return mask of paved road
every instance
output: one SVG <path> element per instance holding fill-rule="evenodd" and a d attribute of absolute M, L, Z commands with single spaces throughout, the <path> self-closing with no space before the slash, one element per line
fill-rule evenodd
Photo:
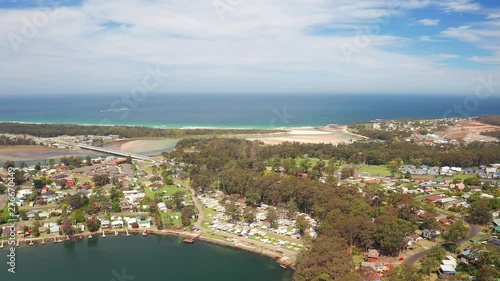
<path fill-rule="evenodd" d="M 413 264 L 415 263 L 422 258 L 427 255 L 430 251 L 430 249 L 427 249 L 427 250 L 417 253 L 407 258 L 404 262 L 405 263 Z"/>
<path fill-rule="evenodd" d="M 201 228 L 201 223 L 204 219 L 204 210 L 200 203 L 199 204 L 198 200 L 196 196 L 196 193 L 194 189 L 190 187 L 187 187 L 187 188 L 191 193 L 191 197 L 194 203 L 194 204 L 198 211 L 198 218 L 194 225 L 195 228 Z"/>
<path fill-rule="evenodd" d="M 469 234 L 463 239 L 459 241 L 458 245 L 459 245 L 464 242 L 469 240 L 478 235 L 480 235 L 479 230 L 479 226 L 474 224 L 469 223 L 460 218 L 456 219 L 461 220 L 468 224 L 471 230 Z M 415 263 L 426 255 L 430 252 L 430 248 L 426 250 L 415 254 L 407 258 L 404 262 L 404 263 L 408 263 L 413 264 Z M 439 210 L 437 212 L 441 214 L 448 215 L 448 214 Z"/>

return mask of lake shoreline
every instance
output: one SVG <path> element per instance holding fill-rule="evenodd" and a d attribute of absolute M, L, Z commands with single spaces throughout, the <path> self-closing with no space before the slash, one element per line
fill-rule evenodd
<path fill-rule="evenodd" d="M 205 233 L 199 236 L 202 232 L 193 232 L 177 231 L 172 229 L 158 230 L 154 230 L 146 229 L 149 235 L 177 237 L 187 239 L 195 238 L 201 241 L 219 246 L 232 248 L 249 252 L 270 258 L 283 267 L 295 270 L 295 263 L 285 262 L 279 254 L 278 252 L 274 253 L 249 247 L 234 243 L 204 236 Z M 30 242 L 41 245 L 41 241 L 45 241 L 45 244 L 58 244 L 53 241 L 58 240 L 65 242 L 69 236 L 71 240 L 80 240 L 79 235 L 83 236 L 82 240 L 88 238 L 90 233 L 94 238 L 102 235 L 103 231 L 89 232 L 84 232 L 70 236 L 66 235 L 61 235 L 49 237 L 27 238 L 19 239 L 19 245 L 28 246 Z M 141 235 L 145 230 L 134 229 L 128 230 L 130 235 L 137 236 Z M 107 236 L 113 236 L 115 230 L 112 229 L 104 231 Z M 116 232 L 122 234 L 127 232 L 121 229 L 120 230 L 116 230 Z M 5 244 L 7 250 L 9 245 Z M 0 240 L 4 242 L 9 240 Z"/>

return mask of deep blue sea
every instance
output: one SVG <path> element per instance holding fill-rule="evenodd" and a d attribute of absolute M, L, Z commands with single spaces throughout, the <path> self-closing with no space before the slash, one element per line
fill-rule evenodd
<path fill-rule="evenodd" d="M 27 95 L 0 97 L 0 121 L 91 124 L 115 124 L 138 125 L 179 128 L 194 127 L 222 127 L 265 128 L 315 126 L 330 124 L 346 124 L 359 121 L 369 121 L 375 119 L 423 118 L 460 117 L 478 116 L 486 114 L 500 114 L 500 96 L 480 100 L 472 94 L 468 96 L 412 95 L 356 95 L 322 94 L 150 94 L 145 97 L 132 97 L 126 94 L 73 95 Z"/>

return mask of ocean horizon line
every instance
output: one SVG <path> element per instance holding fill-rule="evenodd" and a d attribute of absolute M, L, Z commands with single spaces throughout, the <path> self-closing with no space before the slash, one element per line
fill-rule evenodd
<path fill-rule="evenodd" d="M 167 125 L 136 124 L 123 124 L 117 123 L 113 124 L 91 123 L 67 122 L 42 122 L 30 121 L 0 120 L 0 123 L 24 124 L 43 125 L 67 125 L 90 126 L 94 126 L 113 127 L 117 126 L 130 127 L 145 127 L 159 129 L 172 129 L 189 130 L 202 129 L 225 130 L 250 130 L 254 129 L 265 130 L 282 130 L 305 129 L 311 129 L 325 127 L 331 124 L 329 124 L 310 126 L 288 126 L 290 127 L 282 126 L 278 127 L 262 126 L 249 126 L 245 125 L 241 126 L 226 126 L 222 125 L 218 126 L 214 125 L 208 126 L 203 126 L 191 125 L 187 126 Z M 349 124 L 335 124 L 342 126 L 346 126 Z"/>

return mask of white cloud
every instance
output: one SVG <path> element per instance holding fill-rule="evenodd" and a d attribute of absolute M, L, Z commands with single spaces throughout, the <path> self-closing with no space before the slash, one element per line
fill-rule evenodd
<path fill-rule="evenodd" d="M 454 12 L 473 12 L 477 11 L 481 9 L 481 5 L 471 0 L 445 0 L 437 2 L 440 3 L 437 5 L 441 6 L 443 10 L 449 13 Z"/>
<path fill-rule="evenodd" d="M 464 25 L 454 28 L 449 28 L 441 32 L 444 36 L 459 40 L 460 41 L 473 42 L 477 41 L 481 38 L 480 37 L 477 33 L 477 31 L 473 29 L 469 26 Z"/>
<path fill-rule="evenodd" d="M 388 50 L 402 49 L 408 45 L 411 38 L 384 35 L 383 31 L 394 19 L 407 13 L 407 9 L 424 7 L 430 2 L 413 0 L 402 3 L 400 7 L 392 7 L 384 0 L 337 1 L 321 0 L 264 0 L 242 1 L 240 5 L 227 12 L 221 22 L 210 1 L 194 0 L 189 1 L 173 0 L 142 1 L 136 0 L 90 0 L 80 7 L 60 8 L 44 27 L 38 28 L 36 35 L 20 47 L 20 52 L 15 54 L 7 40 L 0 40 L 0 76 L 4 80 L 0 84 L 0 91 L 31 92 L 112 92 L 127 91 L 140 82 L 146 65 L 157 64 L 170 73 L 172 77 L 157 90 L 182 92 L 197 91 L 266 91 L 379 92 L 461 92 L 474 88 L 475 71 L 451 68 L 439 63 L 452 55 L 416 56 Z M 24 24 L 23 18 L 31 19 L 36 10 L 0 10 L 0 33 L 14 32 L 20 35 Z M 355 46 L 351 61 L 347 60 L 340 47 L 343 43 Z M 336 30 L 335 34 L 321 34 L 324 27 Z M 122 27 L 105 27 L 108 22 L 122 23 Z M 464 30 L 479 38 L 482 34 L 477 34 L 469 26 Z"/>
<path fill-rule="evenodd" d="M 442 61 L 451 59 L 458 58 L 458 55 L 454 54 L 437 54 L 429 56 L 432 59 L 436 61 Z"/>
<path fill-rule="evenodd" d="M 420 20 L 417 22 L 421 24 L 421 25 L 430 26 L 435 26 L 439 24 L 440 20 L 441 19 L 426 19 L 428 18 Z"/>
<path fill-rule="evenodd" d="M 487 17 L 487 19 L 500 19 L 500 13 L 492 13 L 494 14 L 489 14 Z"/>

